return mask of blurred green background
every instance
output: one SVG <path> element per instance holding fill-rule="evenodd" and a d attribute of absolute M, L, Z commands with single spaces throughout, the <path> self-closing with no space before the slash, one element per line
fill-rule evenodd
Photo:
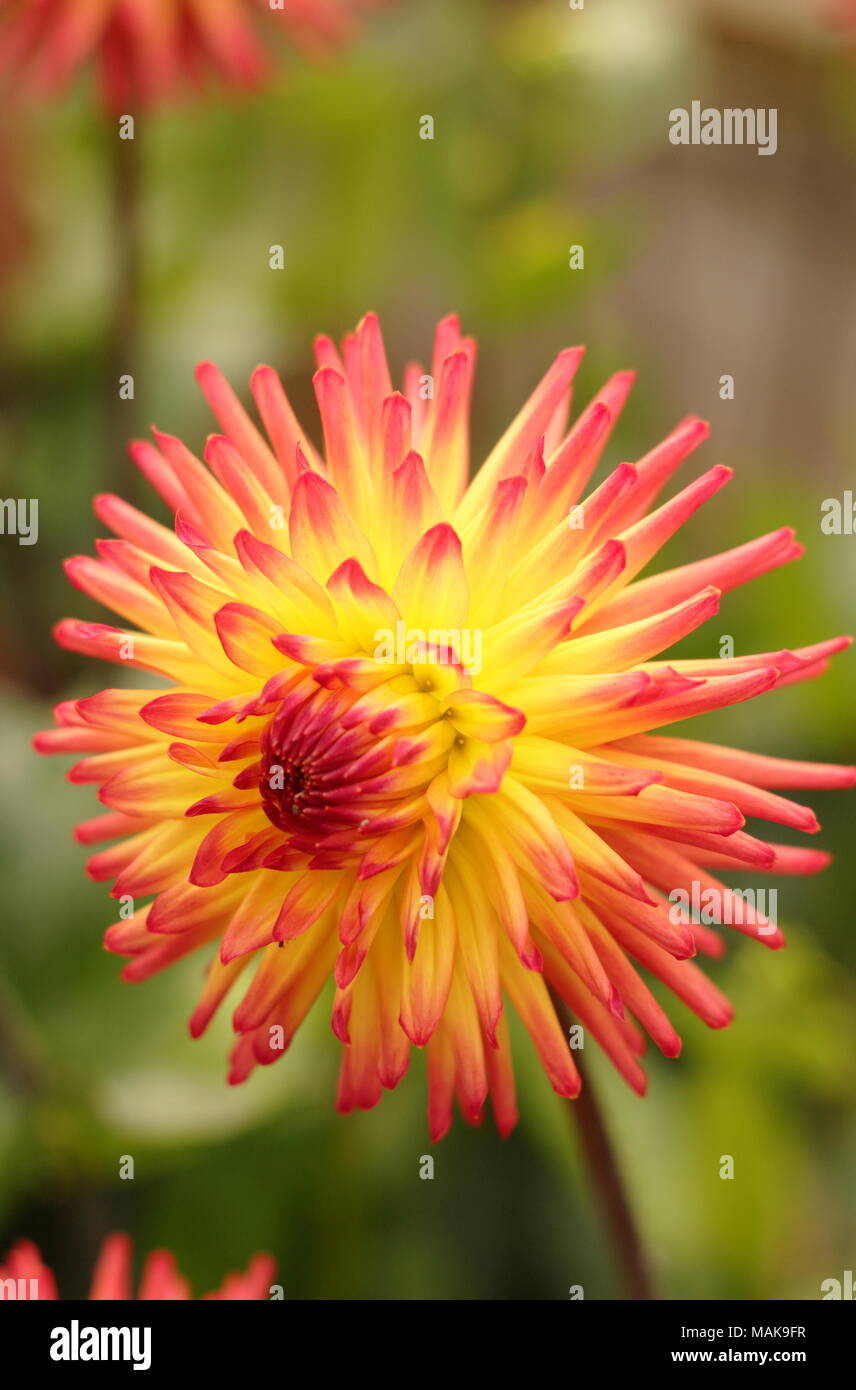
<path fill-rule="evenodd" d="M 0 128 L 0 493 L 40 499 L 39 544 L 26 548 L 3 536 L 0 855 L 4 925 L 0 958 L 0 1251 L 22 1234 L 39 1241 L 67 1296 L 84 1295 L 97 1243 L 109 1229 L 128 1229 L 141 1252 L 165 1243 L 201 1293 L 260 1247 L 274 1252 L 287 1298 L 562 1299 L 576 1283 L 593 1299 L 621 1294 L 564 1103 L 553 1096 L 525 1040 L 516 1041 L 522 1120 L 510 1141 L 461 1124 L 433 1151 L 427 1138 L 422 1060 L 374 1113 L 342 1119 L 332 1109 L 338 1054 L 322 1004 L 285 1059 L 235 1092 L 224 1085 L 228 1010 L 202 1042 L 191 1043 L 185 1027 L 204 964 L 197 958 L 141 986 L 123 985 L 99 935 L 115 916 L 104 887 L 87 882 L 71 826 L 97 812 L 91 789 L 65 783 L 61 761 L 36 758 L 28 744 L 57 699 L 92 693 L 117 675 L 53 647 L 48 629 L 61 615 L 105 616 L 64 583 L 61 558 L 92 548 L 91 494 L 115 489 L 157 511 L 119 445 L 154 421 L 198 449 L 213 424 L 191 378 L 196 360 L 213 357 L 241 390 L 259 359 L 278 367 L 300 415 L 313 423 L 311 337 L 318 330 L 340 336 L 370 307 L 380 314 L 393 367 L 428 356 L 434 321 L 454 308 L 481 345 L 474 412 L 475 459 L 483 455 L 561 346 L 587 341 L 580 401 L 618 367 L 636 366 L 640 377 L 607 459 L 638 458 L 689 411 L 710 418 L 714 431 L 696 466 L 729 463 L 738 476 L 669 549 L 670 564 L 737 544 L 778 525 L 798 525 L 806 558 L 730 597 L 691 650 L 715 655 L 728 632 L 737 654 L 814 641 L 852 628 L 855 537 L 820 533 L 820 502 L 853 486 L 856 94 L 854 60 L 811 0 L 726 3 L 596 0 L 573 12 L 563 0 L 431 0 L 374 15 L 355 46 L 322 71 L 296 62 L 258 98 L 190 104 L 139 122 L 142 245 L 138 319 L 118 346 L 137 382 L 134 402 L 106 404 L 117 272 L 110 175 L 116 136 L 95 108 L 90 85 Z M 738 1006 L 733 1027 L 713 1035 L 678 1003 L 668 1006 L 686 1041 L 679 1062 L 649 1055 L 649 1097 L 635 1099 L 598 1056 L 588 1054 L 662 1297 L 812 1299 L 856 1260 L 856 991 L 854 802 L 843 793 L 813 797 L 835 865 L 819 878 L 777 882 L 788 950 L 774 955 L 735 935 L 727 959 L 708 968 Z M 696 724 L 698 735 L 796 758 L 854 760 L 853 654 L 845 654 L 822 682 L 796 686 Z M 670 146 L 668 112 L 691 102 L 779 108 L 779 152 Z M 285 246 L 285 271 L 268 269 L 270 244 Z M 585 270 L 568 269 L 568 246 L 585 246 Z M 435 1180 L 419 1180 L 420 1156 L 434 1152 Z M 736 1179 L 719 1179 L 721 1154 L 734 1155 Z M 121 1156 L 135 1157 L 135 1180 L 118 1179 Z M 735 399 L 719 399 L 722 374 L 735 376 Z M 435 119 L 434 141 L 418 139 L 423 114 Z"/>

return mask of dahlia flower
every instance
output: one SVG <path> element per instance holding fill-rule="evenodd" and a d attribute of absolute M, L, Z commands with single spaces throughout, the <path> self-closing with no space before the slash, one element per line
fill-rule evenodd
<path fill-rule="evenodd" d="M 4 1262 L 0 1264 L 0 1300 L 39 1301 L 57 1300 L 59 1296 L 53 1271 L 44 1263 L 36 1245 L 28 1240 L 20 1240 L 8 1253 Z M 125 1301 L 133 1299 L 131 1262 L 132 1256 L 131 1242 L 125 1234 L 115 1233 L 105 1239 L 98 1256 L 89 1295 L 91 1301 L 118 1300 Z M 148 1254 L 141 1276 L 137 1299 L 149 1301 L 171 1301 L 188 1300 L 192 1297 L 188 1281 L 179 1273 L 173 1255 L 164 1249 Z M 245 1273 L 229 1273 L 219 1291 L 203 1296 L 207 1299 L 231 1301 L 254 1301 L 267 1299 L 276 1264 L 269 1255 L 258 1254 L 251 1261 Z"/>
<path fill-rule="evenodd" d="M 641 1094 L 643 1031 L 671 1058 L 681 1041 L 646 980 L 658 979 L 713 1029 L 730 1021 L 730 1005 L 691 958 L 722 953 L 722 937 L 705 924 L 677 919 L 668 895 L 697 885 L 730 896 L 717 874 L 813 873 L 827 862 L 819 850 L 772 844 L 743 828 L 747 816 L 814 832 L 813 812 L 779 791 L 852 785 L 854 769 L 778 759 L 659 733 L 667 725 L 820 673 L 848 638 L 754 656 L 665 661 L 660 654 L 715 614 L 722 593 L 800 554 L 791 530 L 778 530 L 711 558 L 639 579 L 669 538 L 731 477 L 717 465 L 658 507 L 654 501 L 708 429 L 691 417 L 635 464 L 622 462 L 590 493 L 585 491 L 634 379 L 628 371 L 612 377 L 568 430 L 569 387 L 584 350 L 563 350 L 470 483 L 467 420 L 476 348 L 452 316 L 438 325 L 430 375 L 412 365 L 394 392 L 376 317 L 368 315 L 339 351 L 327 337 L 316 342 L 323 451 L 302 431 L 273 369 L 259 366 L 250 383 L 264 434 L 211 363 L 196 374 L 222 432 L 208 439 L 204 464 L 175 436 L 132 444 L 131 456 L 176 515 L 173 531 L 111 495 L 96 498 L 96 517 L 116 535 L 66 565 L 73 584 L 127 619 L 131 629 L 65 619 L 55 633 L 63 647 L 166 677 L 168 690 L 118 688 L 58 706 L 55 729 L 36 737 L 39 751 L 89 754 L 68 773 L 72 782 L 96 784 L 107 813 L 78 827 L 81 843 L 116 842 L 92 856 L 87 870 L 133 911 L 107 930 L 107 949 L 131 957 L 123 976 L 137 982 L 202 946 L 214 951 L 190 1029 L 198 1037 L 228 993 L 239 986 L 230 1081 L 280 1057 L 332 974 L 332 1029 L 344 1047 L 337 1106 L 370 1108 L 405 1075 L 412 1046 L 427 1049 L 430 1133 L 438 1139 L 450 1125 L 454 1096 L 466 1120 L 478 1122 L 488 1094 L 503 1135 L 517 1119 L 507 1012 L 517 1011 L 558 1094 L 573 1098 L 581 1082 L 550 991 Z M 780 928 L 749 908 L 737 927 L 772 948 L 782 945 Z"/>
<path fill-rule="evenodd" d="M 210 75 L 235 88 L 257 87 L 268 71 L 265 36 L 275 30 L 310 58 L 320 56 L 352 35 L 357 12 L 376 6 L 380 0 L 287 0 L 277 9 L 270 0 L 0 0 L 0 69 L 40 94 L 62 90 L 76 71 L 93 57 L 99 66 L 106 103 L 113 111 L 124 112 L 139 102 L 147 105 L 173 96 L 184 82 L 197 85 Z"/>

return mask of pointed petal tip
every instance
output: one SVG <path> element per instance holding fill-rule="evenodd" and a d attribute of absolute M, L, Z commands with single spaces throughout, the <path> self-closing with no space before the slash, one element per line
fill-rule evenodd
<path fill-rule="evenodd" d="M 438 1143 L 444 1138 L 451 1128 L 451 1119 L 435 1120 L 429 1117 L 429 1137 L 433 1143 Z"/>
<path fill-rule="evenodd" d="M 258 363 L 252 371 L 250 378 L 251 388 L 253 384 L 262 379 L 267 380 L 274 378 L 278 379 L 278 374 L 274 368 L 268 364 L 264 363 Z"/>
<path fill-rule="evenodd" d="M 679 421 L 672 434 L 693 438 L 699 444 L 710 435 L 711 427 L 708 420 L 693 414 L 689 414 Z"/>
<path fill-rule="evenodd" d="M 727 1001 L 723 1001 L 723 1003 L 704 1020 L 712 1030 L 719 1030 L 728 1027 L 734 1019 L 735 1013 L 734 1007 Z"/>
<path fill-rule="evenodd" d="M 611 1014 L 617 1019 L 622 1020 L 625 1018 L 625 1013 L 622 999 L 620 993 L 614 985 L 611 985 L 609 994 L 608 1007 Z"/>
<path fill-rule="evenodd" d="M 335 369 L 332 365 L 324 364 L 314 372 L 312 379 L 313 386 L 317 388 L 323 388 L 332 382 L 342 386 L 345 386 L 345 379 L 340 372 Z"/>
<path fill-rule="evenodd" d="M 770 950 L 777 951 L 785 949 L 787 944 L 786 939 L 781 931 L 777 930 L 775 934 L 758 937 L 759 942 L 764 945 Z"/>
<path fill-rule="evenodd" d="M 201 387 L 204 382 L 214 379 L 220 380 L 221 374 L 219 368 L 211 361 L 206 358 L 197 363 L 194 369 L 194 378 Z"/>

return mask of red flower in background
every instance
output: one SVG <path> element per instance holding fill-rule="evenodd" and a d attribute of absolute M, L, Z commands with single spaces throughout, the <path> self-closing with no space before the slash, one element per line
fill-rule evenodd
<path fill-rule="evenodd" d="M 39 1249 L 30 1240 L 22 1240 L 12 1247 L 0 1269 L 0 1301 L 48 1301 L 60 1298 L 53 1272 L 43 1261 Z M 96 1263 L 89 1295 L 90 1301 L 120 1300 L 125 1301 L 133 1299 L 131 1262 L 133 1245 L 127 1235 L 116 1233 L 105 1238 Z M 188 1281 L 179 1273 L 173 1255 L 164 1249 L 149 1253 L 144 1265 L 136 1298 L 142 1301 L 168 1301 L 189 1300 L 192 1296 Z M 257 1253 L 244 1273 L 229 1273 L 218 1291 L 205 1295 L 206 1299 L 230 1301 L 255 1301 L 267 1299 L 276 1267 L 272 1256 Z M 14 1281 L 14 1290 L 10 1288 L 9 1281 Z"/>
<path fill-rule="evenodd" d="M 0 71 L 11 75 L 24 88 L 43 95 L 61 91 L 83 65 L 93 59 L 99 67 L 106 103 L 119 113 L 139 103 L 148 105 L 173 97 L 183 85 L 199 86 L 211 75 L 232 88 L 256 88 L 269 69 L 266 39 L 281 36 L 309 57 L 318 57 L 352 37 L 358 11 L 376 7 L 379 0 L 286 0 L 280 9 L 269 0 L 0 0 Z"/>

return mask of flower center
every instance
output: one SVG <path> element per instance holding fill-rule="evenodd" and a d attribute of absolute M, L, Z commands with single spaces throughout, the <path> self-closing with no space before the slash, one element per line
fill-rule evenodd
<path fill-rule="evenodd" d="M 309 679 L 284 698 L 261 738 L 259 784 L 262 806 L 271 823 L 286 834 L 288 847 L 316 857 L 319 853 L 343 863 L 364 853 L 370 840 L 420 820 L 424 790 L 446 761 L 451 731 L 441 719 L 439 706 L 429 728 L 423 719 L 418 730 L 392 728 L 386 733 L 386 699 L 376 691 L 361 694 L 347 689 L 326 689 Z"/>
<path fill-rule="evenodd" d="M 294 829 L 294 818 L 300 816 L 302 809 L 301 803 L 311 796 L 313 787 L 312 766 L 310 762 L 305 763 L 293 758 L 285 758 L 281 763 L 274 761 L 268 763 L 262 788 L 262 795 L 265 812 L 274 824 L 284 829 Z"/>

